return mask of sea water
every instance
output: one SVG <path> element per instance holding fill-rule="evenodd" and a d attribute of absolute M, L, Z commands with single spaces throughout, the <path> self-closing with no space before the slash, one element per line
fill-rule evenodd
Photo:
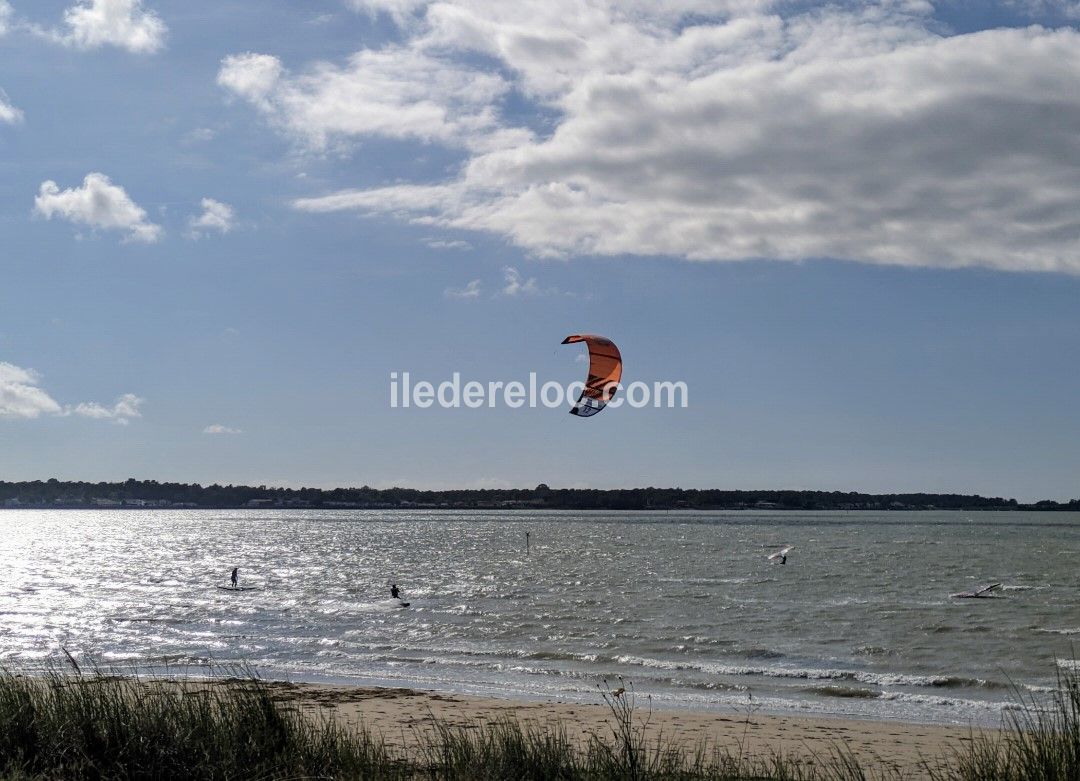
<path fill-rule="evenodd" d="M 598 701 L 597 684 L 620 676 L 656 706 L 995 725 L 1020 696 L 1045 699 L 1061 669 L 1074 664 L 1074 641 L 1080 638 L 1080 514 L 1012 512 L 656 512 L 137 510 L 114 511 L 10 510 L 0 514 L 0 664 L 17 671 L 66 664 L 65 649 L 84 663 L 191 675 L 247 664 L 266 678 L 398 685 L 511 697 Z M 1003 582 L 997 599 L 953 599 L 951 593 Z M 248 592 L 221 591 L 235 565 Z M 794 546 L 785 565 L 766 560 L 768 554 L 784 545 Z M 410 608 L 388 599 L 391 582 L 399 584 Z"/>

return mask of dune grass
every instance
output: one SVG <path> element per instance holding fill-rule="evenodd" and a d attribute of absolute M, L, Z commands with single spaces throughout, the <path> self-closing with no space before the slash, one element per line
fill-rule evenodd
<path fill-rule="evenodd" d="M 945 770 L 928 774 L 936 781 L 1080 781 L 1080 671 L 1075 667 L 1058 672 L 1058 683 L 1049 707 L 1024 694 L 1019 689 L 1015 690 L 1016 708 L 1006 711 L 1004 731 L 999 739 L 993 739 L 986 736 L 974 736 L 967 749 L 954 752 Z"/>
<path fill-rule="evenodd" d="M 75 668 L 34 676 L 0 671 L 0 779 L 428 779 L 432 781 L 536 779 L 651 781 L 733 781 L 743 779 L 806 781 L 899 778 L 895 768 L 864 766 L 847 748 L 838 746 L 826 757 L 751 757 L 742 752 L 680 745 L 674 736 L 646 737 L 649 714 L 637 706 L 632 689 L 604 687 L 599 693 L 613 713 L 611 733 L 593 735 L 583 744 L 573 742 L 561 726 L 544 729 L 507 720 L 464 728 L 436 722 L 413 749 L 389 747 L 380 736 L 365 728 L 347 728 L 331 720 L 304 714 L 276 699 L 273 688 L 250 674 L 224 685 L 165 682 L 97 670 L 87 673 Z M 967 749 L 958 750 L 941 765 L 925 767 L 923 775 L 942 781 L 1080 779 L 1080 675 L 1064 673 L 1052 709 L 1046 710 L 1029 701 L 1008 716 L 1007 728 L 999 738 L 975 737 Z"/>

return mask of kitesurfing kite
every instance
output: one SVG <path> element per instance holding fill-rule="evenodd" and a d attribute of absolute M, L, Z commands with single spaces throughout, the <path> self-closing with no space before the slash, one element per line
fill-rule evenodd
<path fill-rule="evenodd" d="M 565 338 L 561 344 L 584 342 L 588 348 L 590 365 L 585 386 L 577 401 L 571 409 L 569 413 L 583 417 L 588 417 L 598 413 L 613 399 L 622 375 L 622 361 L 619 349 L 611 340 L 603 336 L 584 334 L 574 334 Z"/>

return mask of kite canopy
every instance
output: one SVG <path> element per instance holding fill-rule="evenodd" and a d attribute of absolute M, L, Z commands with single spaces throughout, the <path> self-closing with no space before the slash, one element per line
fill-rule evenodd
<path fill-rule="evenodd" d="M 564 338 L 562 345 L 583 342 L 588 346 L 590 363 L 588 375 L 584 388 L 575 405 L 571 409 L 569 413 L 583 417 L 588 417 L 599 413 L 613 397 L 622 375 L 622 361 L 619 349 L 611 340 L 599 335 L 575 334 Z"/>

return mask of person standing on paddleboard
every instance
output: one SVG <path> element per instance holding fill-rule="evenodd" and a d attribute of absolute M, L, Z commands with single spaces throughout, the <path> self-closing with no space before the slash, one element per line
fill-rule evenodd
<path fill-rule="evenodd" d="M 231 574 L 231 584 L 233 588 L 236 588 L 238 584 L 238 567 L 234 567 Z"/>
<path fill-rule="evenodd" d="M 391 594 L 392 598 L 396 599 L 400 599 L 400 592 L 396 584 L 391 584 Z"/>

